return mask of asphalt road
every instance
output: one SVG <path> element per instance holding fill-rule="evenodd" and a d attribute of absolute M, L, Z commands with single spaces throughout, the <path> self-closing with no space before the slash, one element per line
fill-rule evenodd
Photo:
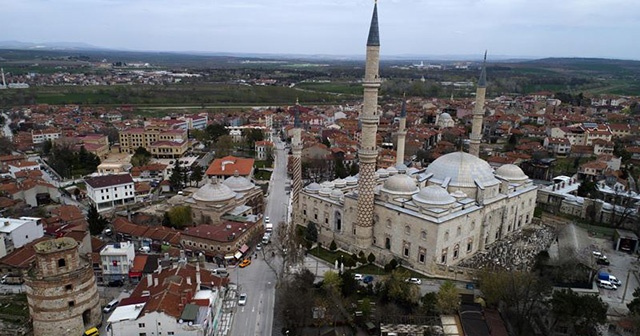
<path fill-rule="evenodd" d="M 230 280 L 239 284 L 239 293 L 247 293 L 247 302 L 245 306 L 237 306 L 230 335 L 272 335 L 272 330 L 274 313 L 275 283 L 276 279 L 275 275 L 262 258 L 261 254 L 257 254 L 258 258 L 254 257 L 249 267 L 230 269 Z M 274 224 L 274 230 L 281 222 L 285 221 L 289 202 L 289 196 L 285 191 L 285 186 L 287 179 L 287 156 L 282 142 L 276 137 L 275 144 L 276 148 L 275 152 L 274 169 L 270 182 L 265 215 L 270 217 L 270 221 Z"/>

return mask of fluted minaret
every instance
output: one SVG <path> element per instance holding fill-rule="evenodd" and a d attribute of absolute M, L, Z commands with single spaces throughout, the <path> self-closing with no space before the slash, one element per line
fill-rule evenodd
<path fill-rule="evenodd" d="M 484 112 L 484 108 L 486 89 L 486 53 L 485 51 L 484 59 L 480 76 L 477 86 L 475 106 L 474 105 L 472 124 L 472 131 L 470 138 L 469 153 L 479 158 L 479 148 L 482 136 L 482 128 Z"/>
<path fill-rule="evenodd" d="M 303 146 L 301 136 L 302 129 L 301 128 L 299 104 L 296 100 L 296 104 L 294 113 L 294 124 L 292 144 L 292 175 L 293 175 L 291 196 L 292 194 L 292 222 L 295 224 L 301 224 L 296 222 L 299 206 L 299 195 L 302 189 L 302 179 L 301 156 Z"/>
<path fill-rule="evenodd" d="M 406 133 L 407 135 L 406 126 L 406 100 L 403 99 L 402 107 L 399 122 L 399 128 L 397 132 L 397 140 L 396 163 L 396 167 L 404 163 L 405 143 Z"/>
<path fill-rule="evenodd" d="M 377 1 L 374 7 L 367 43 L 366 54 L 365 77 L 363 81 L 364 93 L 364 101 L 362 110 L 360 114 L 361 130 L 360 141 L 358 153 L 359 163 L 358 200 L 357 206 L 356 245 L 364 250 L 372 245 L 373 229 L 374 191 L 376 180 L 375 173 L 376 161 L 378 153 L 376 139 L 379 117 L 377 109 L 378 103 L 378 91 L 380 86 L 379 71 L 379 51 L 380 47 L 377 10 Z"/>

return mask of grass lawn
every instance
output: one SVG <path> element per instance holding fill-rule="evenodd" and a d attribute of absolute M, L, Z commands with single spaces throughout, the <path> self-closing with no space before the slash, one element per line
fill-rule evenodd
<path fill-rule="evenodd" d="M 259 170 L 255 172 L 254 177 L 255 179 L 260 180 L 264 180 L 262 181 L 268 180 L 266 181 L 270 180 L 270 179 L 272 172 L 264 170 Z"/>
<path fill-rule="evenodd" d="M 335 265 L 335 261 L 339 259 L 341 254 L 339 253 L 341 252 L 333 252 L 329 250 L 322 248 L 318 249 L 317 247 L 310 250 L 309 249 L 309 253 L 321 259 L 326 261 L 332 265 Z M 344 252 L 341 253 L 344 254 Z"/>
<path fill-rule="evenodd" d="M 29 312 L 27 304 L 26 294 L 17 294 L 13 295 L 9 295 L 0 297 L 0 315 L 6 315 L 7 319 L 14 320 L 18 320 L 22 318 L 26 318 L 29 316 Z M 15 319 L 12 319 L 8 316 L 15 316 Z"/>

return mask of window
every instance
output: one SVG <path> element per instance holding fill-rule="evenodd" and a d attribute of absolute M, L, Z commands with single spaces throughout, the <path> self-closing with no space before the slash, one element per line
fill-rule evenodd
<path fill-rule="evenodd" d="M 457 228 L 456 236 L 459 237 L 461 234 L 461 228 L 459 225 Z"/>
<path fill-rule="evenodd" d="M 418 261 L 421 263 L 425 263 L 426 256 L 424 252 L 420 252 L 419 255 Z"/>
<path fill-rule="evenodd" d="M 421 231 L 421 239 L 426 240 L 427 238 L 427 232 L 425 231 Z"/>
<path fill-rule="evenodd" d="M 145 333 L 139 333 L 139 336 L 147 336 L 147 334 Z"/>
<path fill-rule="evenodd" d="M 403 254 L 405 257 L 409 257 L 409 249 L 406 245 L 403 250 Z"/>
<path fill-rule="evenodd" d="M 58 267 L 65 267 L 66 265 L 66 260 L 63 258 L 62 258 L 58 260 Z"/>
<path fill-rule="evenodd" d="M 314 215 L 314 219 L 317 220 L 318 218 L 318 216 L 316 212 Z"/>
<path fill-rule="evenodd" d="M 73 289 L 73 285 L 72 284 L 68 284 L 65 286 L 65 290 L 69 291 Z"/>
<path fill-rule="evenodd" d="M 341 213 L 339 212 L 335 212 L 334 218 L 335 226 L 334 226 L 336 231 L 341 231 L 342 229 L 341 217 Z"/>
<path fill-rule="evenodd" d="M 328 224 L 329 220 L 326 216 L 325 219 L 325 224 Z"/>
<path fill-rule="evenodd" d="M 473 247 L 473 243 L 471 241 L 467 243 L 467 252 L 471 252 Z"/>
<path fill-rule="evenodd" d="M 449 231 L 447 230 L 444 235 L 444 240 L 447 241 L 449 240 Z"/>
<path fill-rule="evenodd" d="M 167 332 L 168 335 L 174 335 L 174 332 L 172 331 Z"/>
<path fill-rule="evenodd" d="M 471 223 L 471 227 L 469 227 L 473 230 L 475 227 L 475 221 L 472 221 Z"/>
<path fill-rule="evenodd" d="M 390 228 L 391 228 L 391 220 L 389 219 L 387 219 L 386 224 L 387 227 Z"/>
<path fill-rule="evenodd" d="M 145 323 L 139 323 L 138 326 L 140 328 L 145 328 Z"/>
<path fill-rule="evenodd" d="M 405 226 L 405 234 L 408 234 L 406 235 L 410 234 L 410 226 L 406 225 L 408 226 Z"/>
<path fill-rule="evenodd" d="M 68 307 L 70 308 L 75 306 L 75 301 L 68 301 Z"/>
<path fill-rule="evenodd" d="M 389 237 L 386 237 L 385 240 L 385 247 L 386 249 L 390 249 L 391 247 L 391 242 Z"/>
<path fill-rule="evenodd" d="M 447 260 L 447 251 L 448 250 L 444 249 L 441 256 L 441 262 L 442 264 L 446 264 Z"/>
<path fill-rule="evenodd" d="M 455 245 L 453 253 L 453 258 L 454 260 L 458 258 L 459 254 L 459 245 Z"/>

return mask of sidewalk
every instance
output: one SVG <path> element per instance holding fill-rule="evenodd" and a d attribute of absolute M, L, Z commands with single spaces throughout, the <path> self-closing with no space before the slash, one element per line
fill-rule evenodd
<path fill-rule="evenodd" d="M 230 330 L 232 326 L 235 309 L 237 305 L 237 298 L 238 292 L 236 286 L 232 285 L 229 285 L 224 299 L 223 300 L 223 305 L 222 312 L 215 336 L 223 336 L 230 335 Z"/>

